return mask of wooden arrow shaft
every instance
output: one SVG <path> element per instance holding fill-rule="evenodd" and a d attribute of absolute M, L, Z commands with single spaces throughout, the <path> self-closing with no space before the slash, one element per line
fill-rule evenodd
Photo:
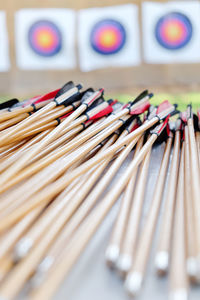
<path fill-rule="evenodd" d="M 160 208 L 161 204 L 166 177 L 169 161 L 172 143 L 172 135 L 167 141 L 161 164 L 154 191 L 149 211 L 147 216 L 138 241 L 137 250 L 135 254 L 132 266 L 127 278 L 134 277 L 137 273 L 143 279 L 145 272 L 152 245 L 159 213 Z"/>

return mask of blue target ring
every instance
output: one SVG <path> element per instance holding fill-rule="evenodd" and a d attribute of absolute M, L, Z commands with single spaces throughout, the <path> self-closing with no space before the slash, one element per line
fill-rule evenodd
<path fill-rule="evenodd" d="M 170 50 L 176 50 L 184 48 L 190 41 L 192 39 L 193 33 L 193 27 L 191 22 L 187 16 L 181 13 L 177 12 L 173 12 L 168 14 L 167 14 L 160 18 L 157 23 L 155 29 L 155 34 L 157 42 L 164 48 Z"/>
<path fill-rule="evenodd" d="M 59 53 L 62 47 L 62 35 L 59 29 L 56 24 L 50 21 L 46 20 L 42 20 L 34 23 L 30 28 L 28 32 L 28 39 L 30 47 L 35 53 L 41 56 L 46 57 L 50 57 L 54 56 L 58 53 Z"/>

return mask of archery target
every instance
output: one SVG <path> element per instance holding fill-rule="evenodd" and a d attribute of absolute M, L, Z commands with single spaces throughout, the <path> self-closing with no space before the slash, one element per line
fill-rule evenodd
<path fill-rule="evenodd" d="M 138 65 L 140 62 L 139 36 L 138 21 L 138 8 L 134 5 L 129 4 L 127 5 L 99 8 L 86 9 L 79 12 L 78 25 L 78 41 L 79 49 L 80 67 L 82 71 L 91 71 L 91 70 L 109 67 L 120 67 Z"/>
<path fill-rule="evenodd" d="M 62 45 L 62 36 L 61 32 L 56 24 L 50 21 L 46 20 L 41 20 L 43 21 L 38 21 L 33 24 L 30 28 L 28 34 L 28 39 L 31 49 L 40 56 L 49 57 L 53 56 L 57 54 L 61 51 Z"/>
<path fill-rule="evenodd" d="M 191 1 L 189 2 L 179 2 L 159 3 L 147 2 L 143 3 L 143 34 L 144 54 L 144 58 L 147 63 L 185 63 L 200 62 L 200 53 L 199 49 L 200 45 L 200 37 L 198 33 L 200 29 L 200 20 L 199 16 L 200 12 L 200 4 L 196 1 Z"/>
<path fill-rule="evenodd" d="M 95 25 L 91 32 L 90 40 L 91 42 L 92 48 L 98 53 L 104 55 L 110 55 L 114 54 L 118 52 L 124 47 L 126 40 L 126 32 L 124 26 L 119 22 L 115 20 L 111 19 L 105 19 L 107 20 L 100 21 L 96 24 Z"/>
<path fill-rule="evenodd" d="M 180 49 L 187 45 L 190 41 L 192 37 L 193 31 L 193 29 L 192 24 L 189 18 L 185 15 L 181 13 L 176 12 L 172 12 L 167 14 L 160 18 L 156 25 L 155 33 L 158 43 L 163 47 L 167 49 L 174 50 Z"/>
<path fill-rule="evenodd" d="M 6 21 L 6 14 L 4 11 L 0 11 L 0 49 L 0 72 L 4 72 L 9 71 L 10 67 L 9 50 L 8 34 L 7 30 Z"/>
<path fill-rule="evenodd" d="M 44 69 L 70 69 L 75 68 L 76 64 L 74 47 L 75 43 L 75 12 L 67 9 L 24 9 L 17 12 L 15 17 L 16 37 L 16 45 L 17 63 L 20 69 L 41 70 Z"/>

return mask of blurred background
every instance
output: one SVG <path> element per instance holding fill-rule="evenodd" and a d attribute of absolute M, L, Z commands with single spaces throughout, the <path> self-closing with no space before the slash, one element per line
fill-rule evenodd
<path fill-rule="evenodd" d="M 155 101 L 164 97 L 182 103 L 192 101 L 197 108 L 199 102 L 200 80 L 200 1 L 167 1 L 95 0 L 5 0 L 0 0 L 0 62 L 0 92 L 1 98 L 14 97 L 24 98 L 49 91 L 61 86 L 67 81 L 72 80 L 76 83 L 82 83 L 84 87 L 105 88 L 107 97 L 117 97 L 121 100 L 126 101 L 143 89 L 149 88 L 157 95 Z"/>

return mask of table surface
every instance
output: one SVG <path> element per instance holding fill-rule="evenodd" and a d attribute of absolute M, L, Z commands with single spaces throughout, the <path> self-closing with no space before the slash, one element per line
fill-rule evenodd
<path fill-rule="evenodd" d="M 123 282 L 117 275 L 106 266 L 104 256 L 105 250 L 108 243 L 113 224 L 119 207 L 119 200 L 112 209 L 93 237 L 85 250 L 55 296 L 55 300 L 64 300 L 68 299 L 73 300 L 113 300 L 124 300 L 129 299 L 123 287 Z M 167 278 L 158 278 L 155 273 L 153 261 L 157 243 L 157 238 L 159 230 L 159 222 L 162 215 L 163 207 L 162 203 L 161 211 L 157 227 L 157 231 L 153 245 L 146 276 L 142 291 L 136 298 L 138 300 L 164 300 L 168 299 L 168 282 Z M 143 213 L 142 222 L 144 221 L 151 203 L 151 199 L 163 154 L 164 146 L 162 143 L 162 145 L 153 147 L 150 164 L 148 180 L 145 195 L 145 201 Z M 132 154 L 130 154 L 126 161 L 119 170 L 117 175 L 111 184 L 115 184 L 116 180 L 123 175 L 124 170 L 132 158 Z M 200 299 L 200 287 L 193 287 L 190 292 L 190 299 L 195 300 Z M 168 170 L 167 179 L 170 172 Z M 166 189 L 163 198 L 165 198 Z M 107 190 L 103 193 L 106 194 Z"/>

